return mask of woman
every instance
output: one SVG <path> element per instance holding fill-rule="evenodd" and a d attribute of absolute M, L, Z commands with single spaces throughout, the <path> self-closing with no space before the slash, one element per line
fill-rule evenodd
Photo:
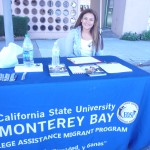
<path fill-rule="evenodd" d="M 72 29 L 66 38 L 65 49 L 66 52 L 67 50 L 68 56 L 91 56 L 100 55 L 100 47 L 101 47 L 100 43 L 101 37 L 98 27 L 98 18 L 95 12 L 91 9 L 85 9 L 80 15 L 74 27 L 74 29 Z"/>

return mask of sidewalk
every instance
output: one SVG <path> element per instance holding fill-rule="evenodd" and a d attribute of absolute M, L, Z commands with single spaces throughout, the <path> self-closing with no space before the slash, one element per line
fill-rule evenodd
<path fill-rule="evenodd" d="M 105 33 L 107 34 L 104 34 L 104 44 L 103 55 L 111 55 L 116 56 L 134 65 L 135 65 L 148 72 L 150 72 L 150 41 L 129 41 L 121 40 L 114 35 L 109 33 Z M 34 51 L 34 56 L 35 58 L 46 57 L 51 57 L 51 51 L 53 44 L 55 40 L 45 39 L 47 40 L 32 40 L 34 47 L 35 53 Z M 5 45 L 5 41 L 0 40 L 0 51 Z M 22 46 L 23 41 L 21 40 L 16 40 L 15 43 L 21 46 Z"/>
<path fill-rule="evenodd" d="M 130 63 L 139 67 L 140 64 L 140 68 L 146 71 L 150 72 L 150 41 L 129 41 L 121 40 L 117 38 L 104 38 L 104 44 L 103 55 L 111 55 L 116 56 Z M 41 57 L 46 57 L 51 56 L 51 49 L 53 44 L 55 40 L 36 40 L 36 42 L 38 46 L 39 50 L 41 54 Z"/>

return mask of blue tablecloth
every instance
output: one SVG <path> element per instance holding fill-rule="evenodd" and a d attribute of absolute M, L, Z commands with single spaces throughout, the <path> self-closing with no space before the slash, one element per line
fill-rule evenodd
<path fill-rule="evenodd" d="M 28 150 L 30 149 L 37 150 L 84 150 L 88 149 L 95 150 L 138 150 L 150 144 L 150 121 L 149 117 L 150 111 L 150 95 L 149 91 L 150 87 L 150 74 L 143 71 L 114 56 L 102 56 L 97 58 L 103 61 L 109 62 L 113 61 L 118 62 L 132 69 L 134 72 L 109 74 L 99 77 L 90 77 L 85 74 L 73 75 L 69 70 L 70 76 L 66 77 L 49 77 L 48 64 L 52 62 L 50 58 L 40 59 L 35 59 L 35 62 L 42 62 L 44 66 L 44 72 L 34 73 L 28 73 L 25 80 L 21 81 L 22 72 L 18 74 L 18 79 L 14 82 L 0 82 L 0 149 Z M 10 73 L 14 71 L 12 67 L 8 69 L 0 69 L 0 72 Z M 65 58 L 61 58 L 61 63 L 65 63 L 67 65 L 74 65 Z"/>

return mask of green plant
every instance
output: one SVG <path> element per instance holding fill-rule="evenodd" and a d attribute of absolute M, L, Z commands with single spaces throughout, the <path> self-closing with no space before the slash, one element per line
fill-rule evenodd
<path fill-rule="evenodd" d="M 133 41 L 140 40 L 140 34 L 135 33 L 137 32 L 133 33 L 131 32 L 127 32 L 125 33 L 124 33 L 120 39 L 125 40 Z"/>
<path fill-rule="evenodd" d="M 4 36 L 4 21 L 3 16 L 0 16 L 0 36 Z"/>
<path fill-rule="evenodd" d="M 13 18 L 13 26 L 14 34 L 16 37 L 20 36 L 24 36 L 27 32 L 28 18 L 26 17 L 15 16 L 11 17 Z"/>
<path fill-rule="evenodd" d="M 12 15 L 13 26 L 14 36 L 16 37 L 20 36 L 24 36 L 27 32 L 28 28 L 28 18 L 27 17 L 13 16 Z M 4 28 L 4 21 L 3 16 L 0 16 L 0 36 L 4 36 L 5 35 Z"/>
<path fill-rule="evenodd" d="M 141 35 L 141 40 L 150 40 L 150 30 L 146 31 L 143 31 Z"/>

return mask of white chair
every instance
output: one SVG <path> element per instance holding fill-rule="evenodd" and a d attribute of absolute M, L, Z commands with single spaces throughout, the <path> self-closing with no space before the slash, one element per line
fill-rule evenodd
<path fill-rule="evenodd" d="M 60 38 L 55 41 L 57 42 L 60 52 L 60 57 L 68 57 L 68 52 L 66 50 L 65 45 L 66 43 L 65 38 Z"/>

